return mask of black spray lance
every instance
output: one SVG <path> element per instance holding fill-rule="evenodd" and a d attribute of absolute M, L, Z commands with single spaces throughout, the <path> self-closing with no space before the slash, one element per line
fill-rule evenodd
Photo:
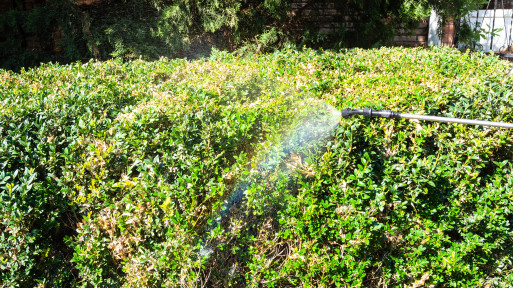
<path fill-rule="evenodd" d="M 369 108 L 359 109 L 354 109 L 348 108 L 341 111 L 341 113 L 343 118 L 349 118 L 354 115 L 362 115 L 368 117 L 394 118 L 405 119 L 414 119 L 430 121 L 441 122 L 459 123 L 460 124 L 473 125 L 490 126 L 506 128 L 513 128 L 513 124 L 511 123 L 498 122 L 478 120 L 471 120 L 465 119 L 444 117 L 421 115 L 403 113 L 399 113 L 388 110 L 374 110 Z"/>

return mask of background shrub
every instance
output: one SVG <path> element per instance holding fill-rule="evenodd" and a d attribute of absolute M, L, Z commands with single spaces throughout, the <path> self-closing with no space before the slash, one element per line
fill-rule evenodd
<path fill-rule="evenodd" d="M 23 1 L 13 1 L 12 10 L 1 13 L 0 26 L 0 67 L 17 71 L 22 67 L 38 66 L 42 62 L 68 63 L 74 61 L 105 60 L 115 57 L 130 59 L 156 60 L 161 56 L 193 59 L 210 56 L 212 49 L 236 51 L 240 54 L 270 52 L 289 46 L 310 47 L 377 47 L 390 44 L 397 25 L 415 26 L 417 20 L 426 17 L 430 2 L 402 0 L 384 1 L 347 1 L 309 0 L 302 9 L 293 8 L 293 0 L 256 0 L 240 1 L 226 0 L 216 1 L 120 0 L 98 1 L 85 5 L 77 5 L 75 0 L 53 0 L 42 2 L 33 9 L 26 9 Z M 323 31 L 319 19 L 318 10 L 328 5 L 342 14 L 327 22 L 340 27 L 329 32 Z M 443 4 L 436 7 L 443 10 Z"/>

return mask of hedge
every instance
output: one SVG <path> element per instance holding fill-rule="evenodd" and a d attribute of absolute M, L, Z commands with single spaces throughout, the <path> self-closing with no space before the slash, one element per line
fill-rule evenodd
<path fill-rule="evenodd" d="M 511 130 L 402 120 L 352 118 L 340 120 L 337 111 L 347 107 L 363 107 L 453 117 L 513 122 L 512 83 L 509 64 L 493 56 L 447 49 L 382 48 L 377 50 L 352 49 L 340 51 L 284 50 L 269 54 L 240 57 L 217 51 L 208 59 L 191 61 L 162 59 L 153 62 L 117 60 L 59 65 L 51 63 L 17 73 L 0 70 L 0 283 L 2 287 L 60 286 L 67 287 L 216 286 L 281 287 L 372 287 L 379 286 L 442 287 L 513 286 L 513 193 Z"/>

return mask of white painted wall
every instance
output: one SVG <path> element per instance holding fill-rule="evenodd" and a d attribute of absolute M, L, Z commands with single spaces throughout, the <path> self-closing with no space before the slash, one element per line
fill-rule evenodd
<path fill-rule="evenodd" d="M 485 39 L 481 39 L 478 43 L 481 47 L 475 47 L 486 52 L 493 51 L 499 51 L 504 50 L 513 45 L 512 24 L 513 9 L 497 9 L 496 11 L 492 10 L 482 10 L 471 12 L 466 18 L 473 28 L 477 26 L 482 28 L 485 35 Z M 492 26 L 496 29 L 500 29 L 502 30 L 495 33 L 499 35 L 493 36 L 493 44 L 492 41 L 492 37 L 491 32 Z M 493 26 L 493 20 L 495 17 L 495 23 Z"/>
<path fill-rule="evenodd" d="M 440 40 L 438 34 L 439 17 L 437 13 L 433 10 L 432 9 L 429 21 L 428 41 L 428 45 L 440 45 Z"/>

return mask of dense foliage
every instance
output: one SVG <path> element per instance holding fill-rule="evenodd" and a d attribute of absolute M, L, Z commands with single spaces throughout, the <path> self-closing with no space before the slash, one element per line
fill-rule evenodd
<path fill-rule="evenodd" d="M 416 23 L 416 19 L 426 16 L 427 3 L 408 0 L 346 0 L 342 1 L 322 0 L 304 1 L 301 7 L 291 5 L 297 0 L 250 0 L 244 1 L 222 0 L 217 1 L 183 0 L 99 0 L 87 5 L 77 5 L 75 0 L 52 0 L 42 2 L 32 10 L 23 6 L 24 1 L 13 1 L 13 9 L 0 14 L 0 68 L 17 70 L 22 67 L 38 66 L 40 62 L 57 61 L 64 63 L 72 61 L 104 60 L 114 57 L 149 60 L 155 60 L 162 56 L 195 58 L 208 56 L 212 48 L 232 51 L 237 49 L 241 53 L 268 52 L 292 45 L 322 47 L 369 47 L 389 44 L 399 23 Z M 326 7 L 339 12 L 339 16 L 326 16 Z M 335 27 L 329 31 L 320 30 L 327 25 Z"/>
<path fill-rule="evenodd" d="M 495 57 L 449 50 L 383 48 L 378 50 L 312 51 L 286 50 L 243 58 L 216 51 L 209 60 L 109 61 L 62 65 L 48 64 L 18 73 L 0 71 L 0 287 L 31 287 L 42 285 L 62 287 L 223 286 L 277 287 L 387 286 L 498 287 L 513 286 L 513 204 L 512 143 L 510 130 L 412 121 L 355 118 L 341 121 L 329 138 L 301 149 L 280 149 L 306 120 L 326 112 L 313 103 L 326 102 L 340 109 L 347 107 L 387 108 L 407 112 L 513 122 L 512 79 L 505 76 L 510 66 Z M 230 194 L 242 186 L 245 193 L 242 202 L 222 221 L 211 221 Z M 278 164 L 262 171 L 262 160 L 279 153 Z M 200 253 L 207 244 L 211 252 L 207 257 Z"/>

